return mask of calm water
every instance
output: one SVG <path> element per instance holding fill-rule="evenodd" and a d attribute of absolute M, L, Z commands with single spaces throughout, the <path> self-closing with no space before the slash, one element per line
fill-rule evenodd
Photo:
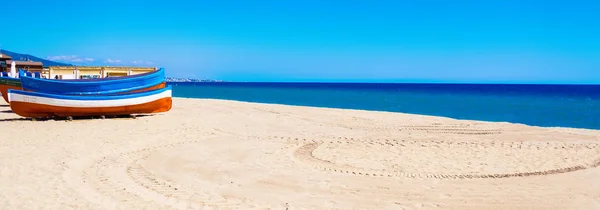
<path fill-rule="evenodd" d="M 172 83 L 175 97 L 223 99 L 253 102 L 353 109 L 388 111 L 441 116 L 463 119 L 509 122 L 540 126 L 553 126 L 600 129 L 600 85 L 498 85 L 434 84 L 363 84 L 333 83 Z"/>

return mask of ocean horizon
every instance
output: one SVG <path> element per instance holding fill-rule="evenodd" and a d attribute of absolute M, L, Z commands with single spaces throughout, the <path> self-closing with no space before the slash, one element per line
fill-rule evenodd
<path fill-rule="evenodd" d="M 549 127 L 564 127 L 594 129 L 600 130 L 600 85 L 556 84 L 461 84 L 439 83 L 336 83 L 314 82 L 169 82 L 173 87 L 173 97 L 216 99 L 263 103 L 303 106 L 395 112 L 446 117 L 457 119 L 517 123 L 534 126 Z"/>

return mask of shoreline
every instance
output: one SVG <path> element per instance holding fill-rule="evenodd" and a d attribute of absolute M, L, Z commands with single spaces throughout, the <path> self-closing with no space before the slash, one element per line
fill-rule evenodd
<path fill-rule="evenodd" d="M 534 127 L 520 124 L 488 122 L 399 113 L 269 104 L 212 99 L 194 99 L 174 97 L 172 111 L 135 118 L 61 121 L 4 120 L 21 117 L 9 112 L 10 108 L 0 101 L 0 175 L 0 206 L 11 209 L 63 208 L 90 209 L 199 209 L 206 207 L 219 209 L 468 209 L 600 209 L 600 130 Z"/>
<path fill-rule="evenodd" d="M 306 108 L 313 108 L 329 110 L 345 110 L 354 111 L 375 112 L 395 114 L 411 115 L 427 117 L 441 118 L 450 120 L 465 121 L 470 121 L 490 123 L 502 123 L 516 125 L 534 127 L 539 128 L 562 129 L 586 130 L 591 131 L 600 131 L 600 129 L 585 128 L 573 127 L 551 126 L 544 126 L 532 125 L 521 123 L 502 121 L 489 121 L 483 120 L 465 119 L 448 117 L 444 116 L 434 115 L 421 114 L 417 114 L 402 112 L 387 111 L 377 110 L 355 109 L 349 108 L 339 108 L 319 106 L 311 106 L 299 105 L 285 104 L 275 103 L 257 102 L 245 101 L 229 99 L 201 98 L 185 97 L 172 97 L 177 98 L 195 100 L 208 100 L 233 102 L 242 103 L 257 104 L 274 105 L 295 107 Z"/>

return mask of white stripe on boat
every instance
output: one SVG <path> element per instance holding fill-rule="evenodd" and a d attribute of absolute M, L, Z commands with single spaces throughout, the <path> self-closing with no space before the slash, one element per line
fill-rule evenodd
<path fill-rule="evenodd" d="M 156 94 L 139 97 L 129 98 L 124 99 L 102 100 L 83 100 L 61 99 L 38 96 L 24 95 L 16 93 L 9 93 L 9 99 L 11 101 L 22 102 L 64 107 L 89 107 L 93 108 L 100 107 L 115 107 L 136 105 L 140 104 L 147 103 L 172 96 L 172 90 L 166 90 Z"/>

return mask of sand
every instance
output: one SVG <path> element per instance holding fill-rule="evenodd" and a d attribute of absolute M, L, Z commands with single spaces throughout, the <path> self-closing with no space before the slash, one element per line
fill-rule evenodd
<path fill-rule="evenodd" d="M 174 98 L 174 107 L 170 112 L 131 119 L 108 119 L 61 121 L 36 121 L 24 120 L 11 112 L 6 104 L 0 103 L 0 209 L 478 209 L 600 209 L 600 131 L 580 129 L 534 127 L 507 123 L 492 123 L 407 114 L 261 104 L 229 101 Z"/>

